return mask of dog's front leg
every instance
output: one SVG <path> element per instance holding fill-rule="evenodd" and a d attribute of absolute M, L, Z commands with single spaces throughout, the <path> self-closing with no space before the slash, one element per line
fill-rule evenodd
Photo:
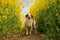
<path fill-rule="evenodd" d="M 26 35 L 28 35 L 28 28 L 26 28 Z"/>
<path fill-rule="evenodd" d="M 32 28 L 31 26 L 29 34 L 31 35 L 32 29 Z"/>

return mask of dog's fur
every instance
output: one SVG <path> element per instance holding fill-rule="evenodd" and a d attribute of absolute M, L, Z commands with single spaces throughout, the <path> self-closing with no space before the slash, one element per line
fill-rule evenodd
<path fill-rule="evenodd" d="M 31 34 L 33 27 L 35 30 L 35 34 L 36 32 L 36 23 L 33 15 L 31 14 L 27 14 L 25 15 L 26 19 L 26 35 Z"/>

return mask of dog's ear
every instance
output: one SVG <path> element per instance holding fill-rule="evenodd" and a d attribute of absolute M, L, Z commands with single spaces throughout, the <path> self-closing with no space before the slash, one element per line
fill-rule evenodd
<path fill-rule="evenodd" d="M 35 18 L 34 17 L 31 13 L 31 18 Z"/>
<path fill-rule="evenodd" d="M 28 17 L 28 14 L 26 14 L 25 17 Z"/>

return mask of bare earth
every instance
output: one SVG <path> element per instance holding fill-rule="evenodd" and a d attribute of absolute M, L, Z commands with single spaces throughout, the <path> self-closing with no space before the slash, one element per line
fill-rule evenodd
<path fill-rule="evenodd" d="M 43 35 L 42 34 L 40 35 L 33 34 L 29 35 L 26 35 L 18 33 L 17 34 L 5 36 L 0 37 L 0 40 L 43 40 Z"/>

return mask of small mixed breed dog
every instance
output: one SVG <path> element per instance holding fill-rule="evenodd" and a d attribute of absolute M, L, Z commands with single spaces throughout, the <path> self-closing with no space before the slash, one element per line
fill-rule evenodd
<path fill-rule="evenodd" d="M 35 29 L 34 32 L 35 30 L 35 34 L 36 32 L 36 23 L 33 15 L 31 14 L 27 14 L 25 15 L 26 19 L 26 23 L 25 21 L 26 25 L 26 35 L 30 34 L 31 36 L 32 29 Z"/>

